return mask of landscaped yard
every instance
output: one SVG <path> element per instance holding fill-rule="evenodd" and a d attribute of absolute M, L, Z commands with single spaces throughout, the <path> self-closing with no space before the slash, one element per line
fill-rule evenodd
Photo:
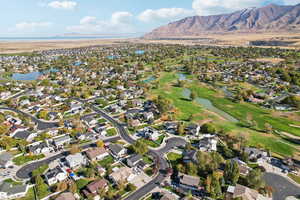
<path fill-rule="evenodd" d="M 288 176 L 292 179 L 299 184 L 300 184 L 300 176 L 297 176 L 293 174 L 289 173 Z"/>
<path fill-rule="evenodd" d="M 106 157 L 102 160 L 98 161 L 98 164 L 105 168 L 109 168 L 114 162 L 114 158 L 110 155 Z"/>
<path fill-rule="evenodd" d="M 159 147 L 163 140 L 165 136 L 166 135 L 160 135 L 158 139 L 154 141 L 145 139 L 141 139 L 149 146 L 155 148 Z"/>
<path fill-rule="evenodd" d="M 153 161 L 149 156 L 145 155 L 143 156 L 143 160 L 146 164 L 150 164 L 154 162 Z"/>
<path fill-rule="evenodd" d="M 84 188 L 89 182 L 89 180 L 85 179 L 80 179 L 76 181 L 77 188 L 80 190 Z"/>
<path fill-rule="evenodd" d="M 33 155 L 23 156 L 19 156 L 13 159 L 13 162 L 17 165 L 22 165 L 28 162 L 41 159 L 45 157 L 45 155 L 43 154 L 39 154 L 41 155 Z"/>
<path fill-rule="evenodd" d="M 117 132 L 115 128 L 111 128 L 105 131 L 107 132 L 106 136 L 108 137 L 117 135 Z"/>
<path fill-rule="evenodd" d="M 183 155 L 179 154 L 173 152 L 171 152 L 167 154 L 167 156 L 168 160 L 172 161 L 176 161 L 182 158 L 182 156 Z"/>

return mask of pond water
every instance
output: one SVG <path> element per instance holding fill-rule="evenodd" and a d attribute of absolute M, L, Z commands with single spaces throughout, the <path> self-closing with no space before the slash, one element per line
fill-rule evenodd
<path fill-rule="evenodd" d="M 142 81 L 145 83 L 148 83 L 153 81 L 157 79 L 155 76 L 151 76 L 146 79 Z"/>
<path fill-rule="evenodd" d="M 28 73 L 13 73 L 11 78 L 14 80 L 21 81 L 30 81 L 37 80 L 41 75 L 52 72 L 59 72 L 59 70 L 54 68 L 48 70 L 46 70 L 42 72 L 37 71 Z"/>
<path fill-rule="evenodd" d="M 15 73 L 12 75 L 12 79 L 14 80 L 23 81 L 31 81 L 39 79 L 37 78 L 42 74 L 39 72 L 32 72 L 28 73 L 23 73 L 25 74 L 19 73 Z"/>
<path fill-rule="evenodd" d="M 106 57 L 111 60 L 119 58 L 117 57 L 119 56 L 111 55 Z"/>
<path fill-rule="evenodd" d="M 225 112 L 215 107 L 210 100 L 203 98 L 196 97 L 195 101 L 206 109 L 216 113 L 221 116 L 227 120 L 231 122 L 233 122 L 237 123 L 238 121 L 237 119 Z M 182 93 L 182 95 L 186 98 L 190 98 L 191 91 L 190 90 L 185 88 Z"/>
<path fill-rule="evenodd" d="M 177 73 L 177 77 L 178 76 L 180 81 L 184 81 L 188 79 L 187 78 L 186 75 L 181 73 Z"/>
<path fill-rule="evenodd" d="M 142 55 L 146 52 L 143 50 L 137 50 L 136 49 L 135 54 L 140 55 Z"/>
<path fill-rule="evenodd" d="M 75 66 L 79 66 L 83 64 L 81 61 L 76 61 L 76 63 L 75 61 L 73 65 Z"/>

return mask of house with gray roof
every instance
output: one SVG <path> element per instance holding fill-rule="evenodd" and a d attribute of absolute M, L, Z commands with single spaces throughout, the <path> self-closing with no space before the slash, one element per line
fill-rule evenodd
<path fill-rule="evenodd" d="M 113 156 L 118 157 L 116 158 L 123 157 L 126 153 L 127 151 L 122 145 L 118 144 L 112 144 L 114 143 L 110 144 L 109 145 L 108 147 L 109 149 L 113 155 Z"/>
<path fill-rule="evenodd" d="M 74 169 L 86 164 L 87 162 L 87 161 L 84 156 L 80 153 L 77 153 L 73 155 L 69 155 L 65 158 L 69 167 L 73 169 Z"/>
<path fill-rule="evenodd" d="M 56 147 L 61 147 L 65 145 L 65 144 L 69 144 L 71 140 L 70 136 L 68 135 L 63 135 L 65 136 L 61 136 L 53 139 L 53 142 Z"/>
<path fill-rule="evenodd" d="M 28 142 L 32 141 L 34 138 L 35 137 L 37 136 L 37 133 L 28 131 L 29 130 L 25 130 L 23 131 L 14 132 L 16 133 L 13 135 L 13 138 L 18 139 L 26 140 Z"/>
<path fill-rule="evenodd" d="M 1 200 L 16 199 L 21 198 L 25 196 L 28 190 L 28 185 L 15 185 L 5 182 L 1 182 L 0 185 L 0 198 Z"/>

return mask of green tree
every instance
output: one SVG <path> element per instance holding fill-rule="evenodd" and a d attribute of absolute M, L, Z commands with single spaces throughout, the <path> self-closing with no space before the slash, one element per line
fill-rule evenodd
<path fill-rule="evenodd" d="M 202 131 L 200 132 L 207 133 L 216 133 L 216 129 L 214 125 L 210 123 L 205 123 L 207 124 L 202 125 L 200 130 Z"/>
<path fill-rule="evenodd" d="M 137 140 L 133 146 L 133 150 L 137 153 L 143 155 L 147 153 L 149 149 L 148 148 L 147 144 L 142 140 Z"/>
<path fill-rule="evenodd" d="M 224 178 L 226 182 L 227 183 L 233 185 L 235 185 L 237 182 L 239 178 L 239 173 L 240 175 L 238 163 L 236 161 L 232 161 L 228 160 L 226 163 L 224 173 Z"/>
<path fill-rule="evenodd" d="M 196 99 L 197 95 L 194 91 L 191 91 L 190 97 L 191 101 L 194 101 Z"/>
<path fill-rule="evenodd" d="M 256 189 L 256 190 L 261 188 L 264 187 L 264 183 L 262 179 L 262 173 L 260 169 L 254 169 L 250 171 L 246 177 L 246 180 L 248 187 L 255 189 Z"/>
<path fill-rule="evenodd" d="M 217 199 L 221 197 L 222 196 L 222 192 L 219 179 L 215 173 L 212 176 L 210 190 L 211 197 L 214 199 Z"/>

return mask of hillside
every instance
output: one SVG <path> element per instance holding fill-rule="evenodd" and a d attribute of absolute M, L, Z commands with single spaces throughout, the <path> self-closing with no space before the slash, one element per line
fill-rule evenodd
<path fill-rule="evenodd" d="M 293 6 L 282 6 L 271 4 L 264 7 L 258 8 L 250 8 L 227 14 L 204 16 L 194 16 L 185 18 L 181 20 L 170 23 L 168 25 L 160 27 L 145 35 L 144 38 L 162 38 L 169 37 L 196 36 L 205 33 L 215 33 L 248 32 L 268 32 L 279 31 L 300 32 L 300 4 Z"/>

